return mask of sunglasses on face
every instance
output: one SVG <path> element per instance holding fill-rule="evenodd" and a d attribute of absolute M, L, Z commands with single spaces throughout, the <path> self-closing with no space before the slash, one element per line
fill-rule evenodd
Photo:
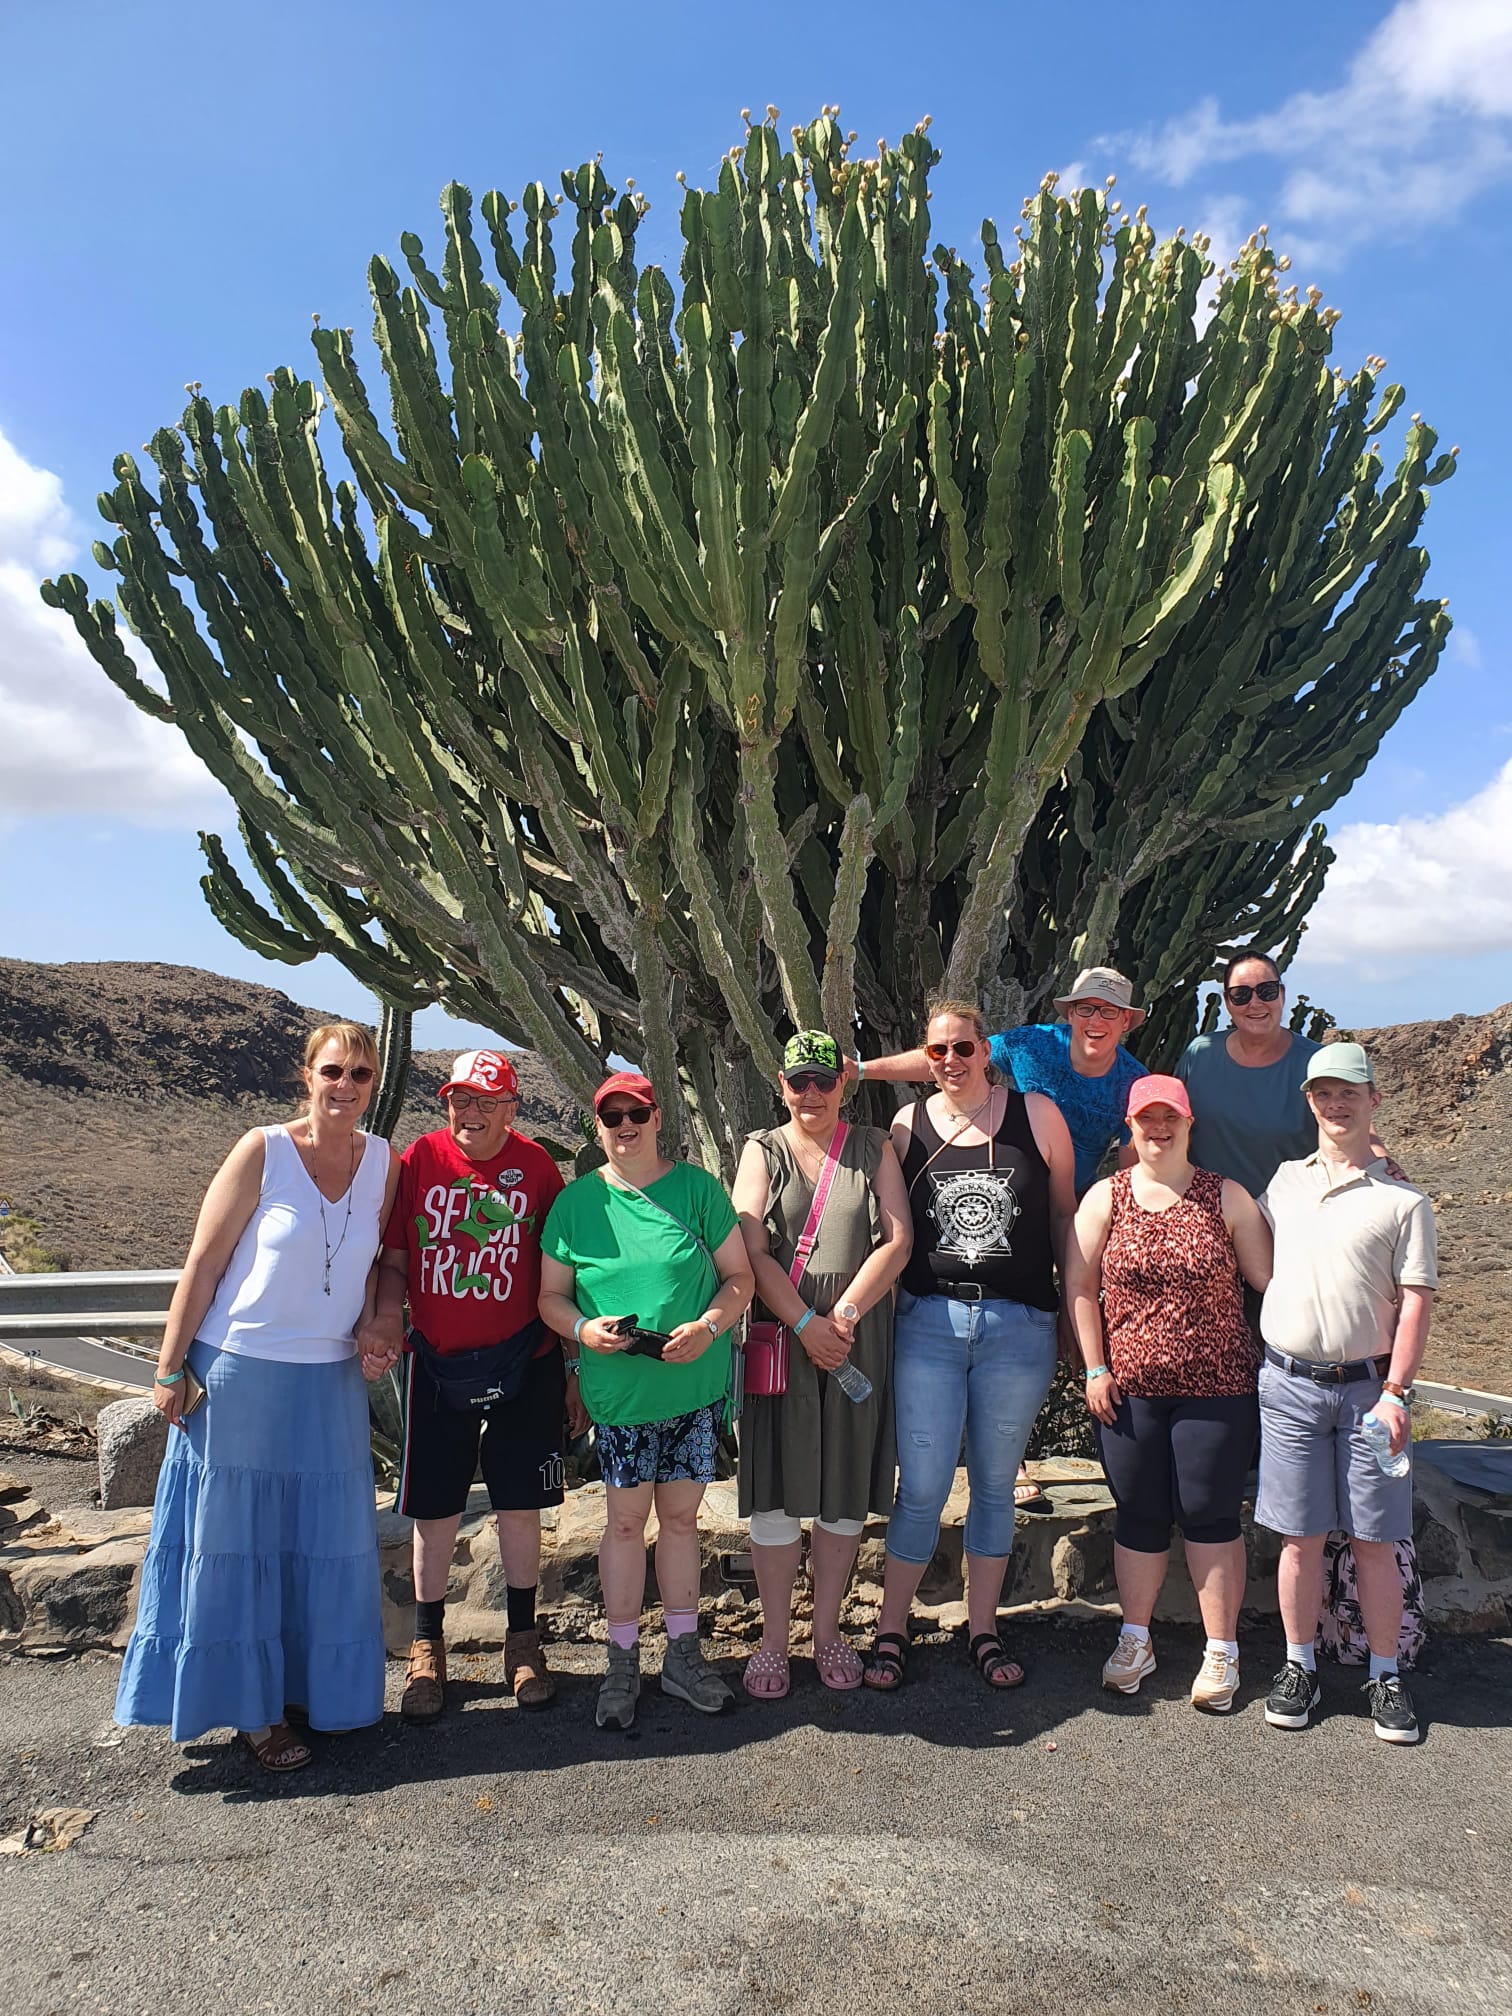
<path fill-rule="evenodd" d="M 1283 992 L 1282 984 L 1274 979 L 1254 985 L 1241 985 L 1228 988 L 1225 993 L 1228 1001 L 1236 1006 L 1248 1005 L 1253 997 L 1267 1004 L 1277 1001 Z"/>
<path fill-rule="evenodd" d="M 615 1128 L 627 1121 L 636 1126 L 644 1125 L 650 1120 L 655 1109 L 649 1105 L 629 1105 L 624 1107 L 600 1109 L 598 1116 L 600 1123 L 609 1128 Z"/>
<path fill-rule="evenodd" d="M 515 1095 L 506 1093 L 493 1095 L 448 1093 L 447 1098 L 448 1105 L 459 1113 L 473 1110 L 486 1111 L 498 1105 L 512 1105 L 517 1102 Z"/>
<path fill-rule="evenodd" d="M 928 1043 L 924 1046 L 926 1055 L 931 1061 L 938 1062 L 943 1061 L 953 1055 L 960 1060 L 968 1059 L 976 1054 L 980 1046 L 976 1040 L 960 1039 L 956 1041 Z"/>
<path fill-rule="evenodd" d="M 1085 1001 L 1071 1004 L 1070 1013 L 1082 1021 L 1098 1020 L 1111 1022 L 1117 1020 L 1125 1011 L 1119 1007 L 1097 1001 Z"/>
<path fill-rule="evenodd" d="M 338 1084 L 344 1077 L 348 1077 L 354 1085 L 363 1086 L 369 1083 L 375 1075 L 373 1067 L 361 1064 L 354 1066 L 343 1064 L 327 1063 L 317 1067 L 318 1075 L 329 1084 Z"/>
<path fill-rule="evenodd" d="M 820 1070 L 808 1070 L 786 1076 L 786 1084 L 791 1091 L 801 1094 L 812 1089 L 826 1096 L 833 1093 L 839 1081 L 837 1074 Z"/>

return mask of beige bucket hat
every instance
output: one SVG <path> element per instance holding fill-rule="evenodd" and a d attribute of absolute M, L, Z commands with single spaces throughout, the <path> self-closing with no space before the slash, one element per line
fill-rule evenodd
<path fill-rule="evenodd" d="M 1146 1011 L 1134 1006 L 1132 999 L 1133 988 L 1131 980 L 1114 969 L 1103 967 L 1093 967 L 1080 971 L 1069 994 L 1055 998 L 1055 1006 L 1065 1016 L 1073 1003 L 1086 1000 L 1097 1000 L 1130 1012 L 1134 1018 L 1129 1029 L 1138 1028 L 1146 1018 Z"/>

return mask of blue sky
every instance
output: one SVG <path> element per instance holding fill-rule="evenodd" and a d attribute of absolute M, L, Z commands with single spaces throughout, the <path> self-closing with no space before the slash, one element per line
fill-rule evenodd
<path fill-rule="evenodd" d="M 226 400 L 285 360 L 310 371 L 309 314 L 366 329 L 365 262 L 410 228 L 435 241 L 437 192 L 449 178 L 513 193 L 602 149 L 608 173 L 650 195 L 643 255 L 667 256 L 676 244 L 676 170 L 703 181 L 741 131 L 739 108 L 777 103 L 786 125 L 835 100 L 866 142 L 934 115 L 936 232 L 968 256 L 983 214 L 1007 226 L 1049 167 L 1086 181 L 1116 173 L 1127 205 L 1147 202 L 1157 228 L 1207 229 L 1226 258 L 1258 222 L 1342 311 L 1335 356 L 1347 369 L 1377 351 L 1462 463 L 1429 510 L 1430 587 L 1450 597 L 1457 628 L 1441 670 L 1329 823 L 1341 855 L 1292 983 L 1355 1024 L 1481 1011 L 1512 997 L 1512 698 L 1506 679 L 1512 405 L 1504 381 L 1512 298 L 1512 9 L 1502 0 L 1277 0 L 1261 13 L 1165 0 L 1036 8 L 961 0 L 944 14 L 886 0 L 762 10 L 655 4 L 544 10 L 466 0 L 432 10 L 389 4 L 56 0 L 8 13 L 0 108 L 0 264 L 10 295 L 0 340 L 0 833 L 0 950 L 35 959 L 155 958 L 264 979 L 313 1004 L 370 1013 L 370 999 L 334 965 L 268 967 L 220 932 L 201 902 L 195 828 L 225 816 L 175 739 L 120 701 L 34 594 L 40 575 L 87 562 L 111 458 L 179 415 L 187 379 Z M 456 1027 L 432 1010 L 424 1034 L 445 1043 Z"/>

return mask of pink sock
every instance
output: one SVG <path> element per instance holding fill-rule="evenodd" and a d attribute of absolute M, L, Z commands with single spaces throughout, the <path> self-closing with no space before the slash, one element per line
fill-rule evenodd
<path fill-rule="evenodd" d="M 667 1610 L 664 1614 L 666 1630 L 668 1638 L 680 1637 L 691 1632 L 696 1633 L 698 1621 L 696 1610 L 682 1611 Z"/>
<path fill-rule="evenodd" d="M 609 1623 L 608 1628 L 608 1637 L 610 1643 L 622 1649 L 634 1649 L 638 1642 L 639 1620 L 626 1623 Z"/>

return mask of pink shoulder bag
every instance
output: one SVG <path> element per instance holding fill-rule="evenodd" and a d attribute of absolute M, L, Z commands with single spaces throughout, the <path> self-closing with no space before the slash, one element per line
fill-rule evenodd
<path fill-rule="evenodd" d="M 788 1377 L 790 1334 L 788 1326 L 769 1318 L 749 1322 L 744 1350 L 744 1390 L 747 1396 L 776 1397 L 786 1393 Z M 814 1251 L 849 1124 L 842 1121 L 836 1127 L 815 1189 L 808 1218 L 797 1244 L 789 1275 L 796 1289 L 804 1274 Z"/>

